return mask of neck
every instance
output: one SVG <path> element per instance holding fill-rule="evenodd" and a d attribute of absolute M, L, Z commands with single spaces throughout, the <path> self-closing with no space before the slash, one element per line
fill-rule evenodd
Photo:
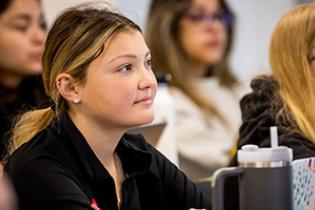
<path fill-rule="evenodd" d="M 197 78 L 201 78 L 206 76 L 208 70 L 208 66 L 203 64 L 201 64 L 193 63 L 192 66 L 192 72 L 191 70 L 192 76 L 193 76 Z"/>
<path fill-rule="evenodd" d="M 116 192 L 118 205 L 120 205 L 121 196 L 121 187 L 123 182 L 125 178 L 123 169 L 121 161 L 115 150 L 119 141 L 126 130 L 121 128 L 121 129 L 116 128 L 112 126 L 105 127 L 103 124 L 101 128 L 99 125 L 100 123 L 84 118 L 80 115 L 70 111 L 69 114 L 70 117 L 76 126 L 85 138 L 87 142 L 97 157 L 104 167 L 109 172 L 115 183 Z"/>
<path fill-rule="evenodd" d="M 112 162 L 114 155 L 115 150 L 118 143 L 125 131 L 126 130 L 116 128 L 113 126 L 106 126 L 105 123 L 100 123 L 90 119 L 88 119 L 80 114 L 79 113 L 69 112 L 70 117 L 76 126 L 82 134 L 93 151 L 98 158 L 104 166 L 109 165 L 106 163 Z"/>

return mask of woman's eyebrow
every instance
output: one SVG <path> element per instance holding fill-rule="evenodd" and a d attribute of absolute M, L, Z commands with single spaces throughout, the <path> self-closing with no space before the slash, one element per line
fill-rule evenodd
<path fill-rule="evenodd" d="M 31 16 L 28 14 L 18 14 L 16 15 L 15 15 L 8 19 L 9 22 L 12 22 L 16 20 L 22 20 L 29 21 L 31 20 Z"/>
<path fill-rule="evenodd" d="M 113 62 L 118 59 L 125 58 L 133 58 L 133 59 L 137 58 L 137 56 L 132 54 L 124 54 L 126 55 L 121 55 L 114 58 L 107 62 L 107 64 L 109 64 Z"/>
<path fill-rule="evenodd" d="M 123 54 L 125 55 L 120 55 L 114 58 L 107 62 L 107 64 L 109 64 L 113 62 L 118 59 L 125 58 L 130 58 L 135 59 L 139 56 L 137 56 L 133 54 Z M 145 55 L 145 58 L 149 57 L 150 55 L 151 57 L 151 54 L 149 50 Z"/>

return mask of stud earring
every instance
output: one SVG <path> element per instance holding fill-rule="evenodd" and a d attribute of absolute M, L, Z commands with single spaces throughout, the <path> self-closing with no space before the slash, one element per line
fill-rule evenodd
<path fill-rule="evenodd" d="M 78 104 L 80 101 L 80 99 L 76 97 L 75 98 L 74 97 L 72 101 L 74 104 Z"/>

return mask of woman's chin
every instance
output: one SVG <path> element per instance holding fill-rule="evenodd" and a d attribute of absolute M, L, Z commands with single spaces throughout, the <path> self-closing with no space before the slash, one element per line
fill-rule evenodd
<path fill-rule="evenodd" d="M 31 62 L 33 63 L 29 63 L 25 64 L 24 69 L 19 70 L 21 71 L 27 76 L 31 76 L 40 75 L 42 72 L 42 66 L 41 62 Z"/>
<path fill-rule="evenodd" d="M 154 119 L 154 114 L 149 114 L 147 115 L 140 118 L 142 119 L 139 119 L 136 126 L 144 125 L 147 124 L 151 123 Z"/>

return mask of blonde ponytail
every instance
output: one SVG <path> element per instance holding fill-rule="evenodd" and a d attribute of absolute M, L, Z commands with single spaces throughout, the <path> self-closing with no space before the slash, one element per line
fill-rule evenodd
<path fill-rule="evenodd" d="M 12 144 L 9 152 L 10 154 L 13 152 L 23 144 L 30 140 L 33 137 L 39 132 L 48 126 L 55 116 L 55 112 L 49 107 L 50 108 L 41 109 L 27 112 L 18 117 L 15 125 L 13 128 Z"/>

